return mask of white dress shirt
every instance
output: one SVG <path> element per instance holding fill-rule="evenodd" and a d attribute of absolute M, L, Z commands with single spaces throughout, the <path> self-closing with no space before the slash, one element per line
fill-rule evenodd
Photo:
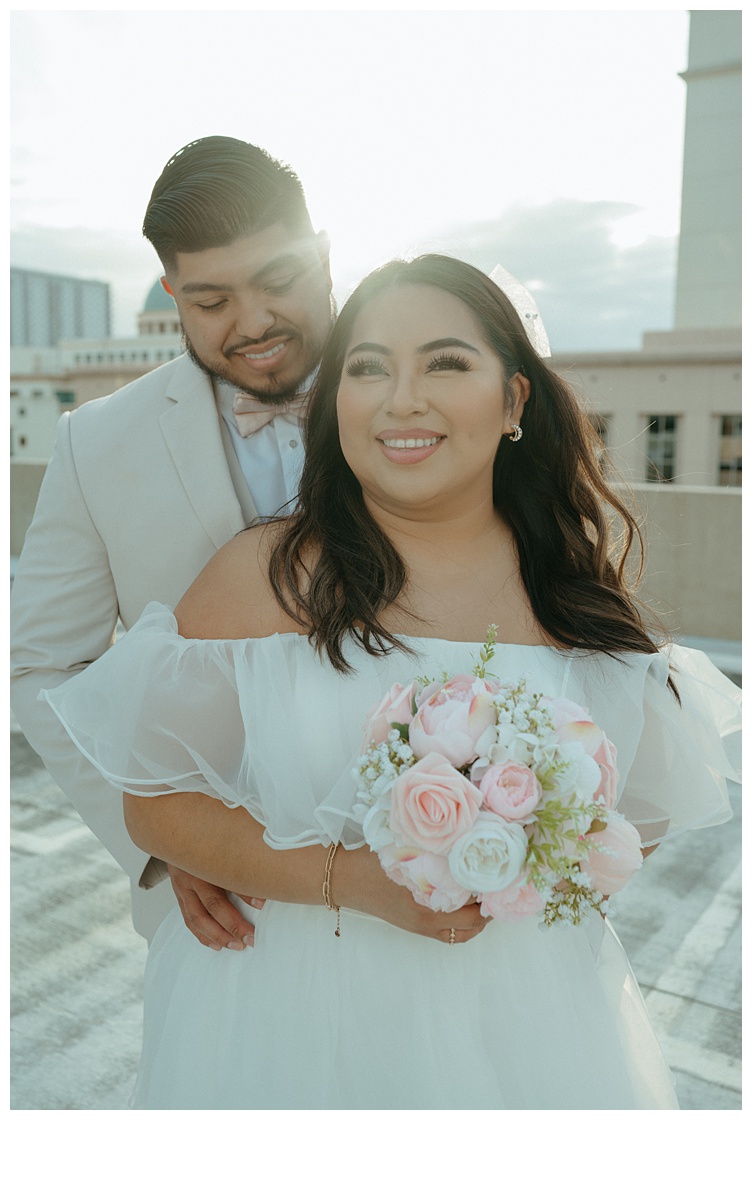
<path fill-rule="evenodd" d="M 213 386 L 219 412 L 231 436 L 232 444 L 258 514 L 263 517 L 290 512 L 297 494 L 304 460 L 302 433 L 297 415 L 286 413 L 278 415 L 256 432 L 247 437 L 240 436 L 231 407 L 238 388 L 223 381 L 213 380 Z M 310 379 L 302 390 L 308 390 Z"/>

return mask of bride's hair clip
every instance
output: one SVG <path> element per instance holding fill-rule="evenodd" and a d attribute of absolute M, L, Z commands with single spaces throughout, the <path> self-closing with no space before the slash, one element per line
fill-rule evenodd
<path fill-rule="evenodd" d="M 532 295 L 514 276 L 501 266 L 497 264 L 488 276 L 507 297 L 519 315 L 531 344 L 541 358 L 551 357 L 551 350 L 545 327 Z"/>

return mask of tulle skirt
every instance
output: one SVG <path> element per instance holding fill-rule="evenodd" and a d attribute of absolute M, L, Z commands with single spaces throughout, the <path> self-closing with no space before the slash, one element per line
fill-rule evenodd
<path fill-rule="evenodd" d="M 238 904 L 257 927 L 255 948 L 217 953 L 200 945 L 187 930 L 177 909 L 163 922 L 150 949 L 146 969 L 144 1046 L 132 1107 L 150 1109 L 598 1109 L 677 1108 L 674 1087 L 622 947 L 609 925 L 596 917 L 584 927 L 540 929 L 536 916 L 515 922 L 492 921 L 474 941 L 452 946 L 409 934 L 373 918 L 342 910 L 342 937 L 334 937 L 335 916 L 324 908 L 268 902 L 260 913 Z"/>

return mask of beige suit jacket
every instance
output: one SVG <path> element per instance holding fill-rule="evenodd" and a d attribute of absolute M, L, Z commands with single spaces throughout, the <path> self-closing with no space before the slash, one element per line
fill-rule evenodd
<path fill-rule="evenodd" d="M 46 703 L 38 699 L 40 689 L 54 687 L 98 658 L 110 646 L 118 616 L 127 630 L 151 599 L 174 606 L 213 554 L 248 523 L 255 511 L 238 470 L 233 483 L 210 380 L 184 355 L 105 398 L 87 404 L 60 419 L 56 443 L 21 556 L 11 596 L 11 704 L 26 737 L 87 824 L 131 877 L 134 926 L 149 938 L 175 900 L 169 881 L 150 888 L 139 886 L 150 859 L 133 844 L 125 827 L 121 801 L 73 747 Z"/>

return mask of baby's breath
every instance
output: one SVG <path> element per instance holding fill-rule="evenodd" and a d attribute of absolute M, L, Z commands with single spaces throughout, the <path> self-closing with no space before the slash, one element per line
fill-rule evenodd
<path fill-rule="evenodd" d="M 578 876 L 575 871 L 574 877 L 569 880 L 566 889 L 554 889 L 543 912 L 542 923 L 543 927 L 549 927 L 556 923 L 562 923 L 568 925 L 580 925 L 588 920 L 594 911 L 605 917 L 609 911 L 608 901 L 602 894 L 591 887 L 585 876 Z"/>
<path fill-rule="evenodd" d="M 358 759 L 353 773 L 360 785 L 357 792 L 357 799 L 368 802 L 376 798 L 378 784 L 378 793 L 382 793 L 391 782 L 415 763 L 416 759 L 408 743 L 402 739 L 397 729 L 392 729 L 386 741 L 379 744 L 372 744 Z"/>

